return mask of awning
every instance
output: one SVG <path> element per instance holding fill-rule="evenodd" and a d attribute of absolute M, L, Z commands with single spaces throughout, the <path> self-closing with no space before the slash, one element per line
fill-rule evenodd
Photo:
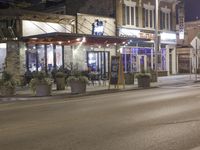
<path fill-rule="evenodd" d="M 150 41 L 149 39 L 138 38 L 126 37 L 108 36 L 102 36 L 92 35 L 80 34 L 55 32 L 53 33 L 43 34 L 30 36 L 24 37 L 22 37 L 22 40 L 27 43 L 32 44 L 56 44 L 71 45 L 75 45 L 80 43 L 81 42 L 82 42 L 87 45 L 106 45 L 110 44 L 119 45 L 127 45 L 131 43 L 137 43 L 141 42 Z"/>

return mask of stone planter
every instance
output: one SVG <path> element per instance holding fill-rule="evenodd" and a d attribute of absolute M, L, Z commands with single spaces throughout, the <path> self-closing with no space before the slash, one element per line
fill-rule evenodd
<path fill-rule="evenodd" d="M 78 81 L 72 81 L 70 82 L 71 92 L 72 94 L 76 94 L 85 93 L 86 91 L 86 83 L 85 83 L 81 81 L 77 80 Z"/>
<path fill-rule="evenodd" d="M 38 84 L 37 86 L 36 84 L 35 96 L 50 96 L 51 94 L 51 85 L 43 84 Z"/>
<path fill-rule="evenodd" d="M 134 74 L 132 73 L 126 73 L 125 76 L 125 84 L 129 85 L 134 84 Z"/>
<path fill-rule="evenodd" d="M 63 78 L 56 78 L 56 84 L 57 90 L 65 90 L 65 77 L 61 77 Z"/>
<path fill-rule="evenodd" d="M 150 86 L 150 76 L 140 76 L 142 77 L 138 77 L 138 87 L 145 88 L 149 88 Z"/>
<path fill-rule="evenodd" d="M 12 87 L 2 86 L 1 89 L 1 95 L 4 96 L 8 97 L 11 96 L 15 95 L 16 92 L 14 87 Z"/>

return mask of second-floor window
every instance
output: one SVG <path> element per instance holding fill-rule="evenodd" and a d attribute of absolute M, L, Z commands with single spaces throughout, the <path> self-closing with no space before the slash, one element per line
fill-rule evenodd
<path fill-rule="evenodd" d="M 143 11 L 143 27 L 146 28 L 154 28 L 155 13 L 154 6 L 149 4 L 144 4 Z"/>
<path fill-rule="evenodd" d="M 161 8 L 160 15 L 160 29 L 163 30 L 170 30 L 171 28 L 171 14 L 170 9 L 169 9 L 165 7 L 166 8 Z"/>
<path fill-rule="evenodd" d="M 123 9 L 123 25 L 130 26 L 136 26 L 137 22 L 136 24 L 137 19 L 136 12 L 137 12 L 136 3 L 131 0 L 124 0 Z"/>

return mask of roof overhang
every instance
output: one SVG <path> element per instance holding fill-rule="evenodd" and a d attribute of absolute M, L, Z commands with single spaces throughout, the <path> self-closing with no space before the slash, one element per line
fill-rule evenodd
<path fill-rule="evenodd" d="M 59 33 L 55 32 L 53 33 L 43 34 L 30 36 L 24 37 L 22 37 L 22 40 L 27 43 L 32 44 L 56 44 L 71 45 L 75 45 L 81 43 L 79 42 L 84 42 L 84 44 L 93 45 L 105 45 L 109 44 L 120 45 L 124 45 L 131 41 L 137 43 L 148 41 L 150 41 L 151 40 L 140 38 L 125 37 L 107 36 L 102 36 L 90 35 L 82 34 L 64 33 Z"/>

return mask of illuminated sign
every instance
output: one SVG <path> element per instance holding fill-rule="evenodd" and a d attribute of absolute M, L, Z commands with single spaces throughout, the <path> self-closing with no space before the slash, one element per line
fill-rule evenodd
<path fill-rule="evenodd" d="M 140 37 L 140 30 L 128 29 L 124 28 L 120 28 L 119 31 L 119 36 L 127 36 L 136 37 L 136 38 Z"/>
<path fill-rule="evenodd" d="M 176 34 L 174 33 L 168 33 L 164 32 L 160 34 L 161 39 L 161 43 L 166 44 L 176 44 L 177 40 L 176 39 Z"/>
<path fill-rule="evenodd" d="M 184 28 L 185 24 L 184 17 L 184 7 L 182 7 L 178 9 L 178 13 L 179 17 L 178 15 L 179 30 L 179 39 L 183 40 L 184 38 Z"/>
<path fill-rule="evenodd" d="M 94 23 L 92 25 L 92 35 L 103 35 L 104 31 L 104 26 L 103 21 L 99 21 L 97 18 Z"/>
<path fill-rule="evenodd" d="M 141 32 L 140 30 L 129 29 L 125 28 L 120 28 L 119 31 L 119 36 L 123 36 L 127 37 L 128 35 L 128 37 L 141 38 L 147 39 L 154 40 L 154 34 L 150 33 Z"/>

